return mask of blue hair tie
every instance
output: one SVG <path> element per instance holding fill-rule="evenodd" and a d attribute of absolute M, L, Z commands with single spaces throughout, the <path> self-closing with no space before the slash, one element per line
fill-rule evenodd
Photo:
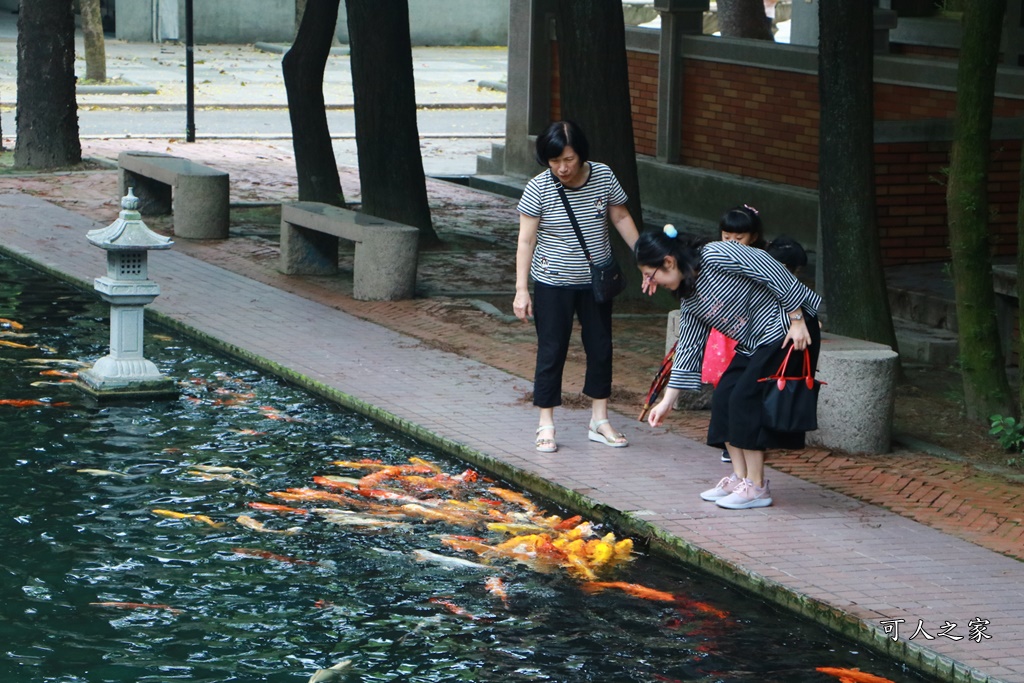
<path fill-rule="evenodd" d="M 664 234 L 670 238 L 674 239 L 678 236 L 678 232 L 672 224 L 665 224 L 663 228 Z"/>

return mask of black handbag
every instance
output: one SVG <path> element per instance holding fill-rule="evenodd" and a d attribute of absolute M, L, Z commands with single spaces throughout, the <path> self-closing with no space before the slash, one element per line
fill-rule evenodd
<path fill-rule="evenodd" d="M 583 235 L 561 183 L 551 175 L 552 180 L 560 197 L 589 265 L 592 282 L 592 289 L 595 301 L 599 303 L 605 303 L 610 301 L 624 290 L 626 286 L 625 275 L 614 257 L 610 255 L 606 261 L 595 263 L 585 243 Z"/>
<path fill-rule="evenodd" d="M 791 377 L 784 376 L 793 349 L 791 345 L 776 374 L 757 380 L 761 382 L 769 382 L 763 397 L 762 426 L 778 432 L 802 432 L 817 430 L 817 403 L 820 387 L 826 383 L 815 379 L 811 371 L 810 356 L 809 350 L 804 349 L 803 370 L 802 375 Z"/>

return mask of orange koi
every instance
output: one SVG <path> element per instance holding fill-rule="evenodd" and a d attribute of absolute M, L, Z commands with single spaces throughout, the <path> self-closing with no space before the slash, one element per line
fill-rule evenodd
<path fill-rule="evenodd" d="M 335 604 L 325 599 L 318 599 L 314 604 L 315 607 L 319 609 L 327 609 L 334 608 Z"/>
<path fill-rule="evenodd" d="M 686 600 L 685 602 L 686 606 L 694 608 L 699 611 L 712 615 L 720 619 L 725 619 L 729 617 L 729 613 L 723 610 L 714 607 L 704 602 Z"/>
<path fill-rule="evenodd" d="M 359 480 L 359 488 L 372 488 L 377 486 L 383 482 L 390 479 L 397 479 L 405 475 L 432 473 L 433 469 L 428 466 L 414 465 L 393 465 L 378 470 L 378 471 L 363 477 Z"/>
<path fill-rule="evenodd" d="M 573 528 L 583 522 L 583 519 L 581 515 L 576 515 L 566 519 L 553 525 L 552 529 L 561 530 L 568 530 Z"/>
<path fill-rule="evenodd" d="M 469 612 L 465 609 L 452 602 L 448 599 L 436 598 L 429 598 L 429 602 L 440 605 L 453 614 L 471 620 L 481 620 L 482 618 Z"/>
<path fill-rule="evenodd" d="M 23 349 L 30 349 L 39 348 L 35 345 L 28 345 L 10 341 L 6 340 L 0 340 L 0 346 L 4 346 L 12 348 Z"/>
<path fill-rule="evenodd" d="M 428 467 L 434 472 L 439 474 L 442 473 L 440 466 L 425 460 L 421 458 L 415 457 L 411 457 L 407 460 L 414 465 L 419 465 Z"/>
<path fill-rule="evenodd" d="M 331 464 L 342 467 L 354 469 L 383 469 L 389 466 L 378 460 L 365 459 L 358 461 L 344 461 L 346 460 L 333 461 Z"/>
<path fill-rule="evenodd" d="M 132 602 L 90 602 L 89 605 L 95 606 L 116 608 L 123 609 L 156 609 L 169 611 L 173 614 L 179 614 L 183 610 L 163 604 L 138 603 Z"/>
<path fill-rule="evenodd" d="M 174 519 L 194 519 L 205 523 L 214 528 L 220 528 L 226 525 L 220 522 L 215 521 L 207 515 L 186 513 L 163 509 L 152 509 L 151 512 L 157 515 Z"/>
<path fill-rule="evenodd" d="M 276 530 L 267 528 L 264 524 L 249 516 L 245 515 L 240 515 L 236 518 L 236 522 L 242 526 L 263 533 L 275 533 L 288 535 L 292 535 L 302 532 L 301 527 L 293 527 L 282 530 Z"/>
<path fill-rule="evenodd" d="M 20 408 L 37 407 L 65 407 L 71 405 L 69 402 L 51 402 L 33 399 L 0 399 L 0 405 L 3 405 Z"/>
<path fill-rule="evenodd" d="M 266 432 L 254 430 L 255 429 L 232 429 L 228 431 L 236 433 L 240 435 L 249 436 L 258 436 L 265 435 Z"/>
<path fill-rule="evenodd" d="M 480 540 L 476 540 L 471 537 L 462 537 L 454 536 L 440 539 L 442 544 L 455 550 L 474 552 L 482 556 L 486 554 L 500 552 L 493 546 L 487 545 Z"/>
<path fill-rule="evenodd" d="M 607 588 L 613 588 L 621 590 L 632 596 L 654 601 L 675 602 L 676 596 L 667 592 L 661 591 L 637 584 L 618 581 L 616 582 L 606 582 L 591 581 L 581 584 L 581 589 L 589 593 L 594 593 L 599 592 Z"/>
<path fill-rule="evenodd" d="M 278 420 L 288 422 L 301 422 L 300 419 L 283 414 L 275 408 L 271 406 L 262 406 L 258 409 L 262 411 L 267 419 Z"/>
<path fill-rule="evenodd" d="M 279 491 L 270 492 L 269 495 L 284 500 L 292 501 L 317 500 L 337 503 L 344 505 L 362 505 L 366 503 L 351 497 L 310 488 L 290 488 L 283 492 Z"/>
<path fill-rule="evenodd" d="M 500 577 L 488 577 L 485 581 L 485 588 L 490 594 L 500 599 L 505 607 L 508 608 L 508 598 L 506 589 L 504 583 Z"/>
<path fill-rule="evenodd" d="M 68 378 L 74 379 L 78 377 L 78 372 L 55 369 L 50 369 L 39 372 L 39 374 L 43 376 L 50 376 Z"/>
<path fill-rule="evenodd" d="M 0 325 L 12 328 L 11 329 L 19 331 L 24 329 L 23 324 L 13 320 L 5 318 L 0 318 Z"/>
<path fill-rule="evenodd" d="M 247 503 L 248 507 L 258 510 L 275 512 L 279 512 L 305 515 L 309 514 L 308 510 L 281 505 L 259 502 L 251 502 L 253 501 Z"/>
<path fill-rule="evenodd" d="M 498 487 L 492 487 L 487 489 L 496 496 L 509 503 L 517 505 L 532 513 L 536 508 L 533 502 L 521 494 L 510 490 Z"/>
<path fill-rule="evenodd" d="M 842 681 L 847 681 L 850 683 L 895 683 L 890 679 L 863 672 L 858 669 L 823 667 L 817 667 L 816 671 L 837 677 Z"/>
<path fill-rule="evenodd" d="M 235 547 L 231 549 L 233 553 L 246 556 L 275 561 L 288 564 L 307 565 L 317 565 L 315 561 L 304 560 L 274 553 L 264 550 Z"/>
<path fill-rule="evenodd" d="M 318 475 L 313 477 L 313 482 L 322 486 L 349 491 L 358 491 L 358 487 L 350 482 L 344 481 L 340 481 L 336 479 L 332 479 L 330 475 Z"/>

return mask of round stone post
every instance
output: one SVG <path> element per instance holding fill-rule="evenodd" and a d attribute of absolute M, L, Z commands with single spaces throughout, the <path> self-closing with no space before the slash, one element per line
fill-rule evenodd
<path fill-rule="evenodd" d="M 107 275 L 95 279 L 94 287 L 102 299 L 111 305 L 110 353 L 100 359 L 90 368 L 79 373 L 79 387 L 99 398 L 166 397 L 177 393 L 173 380 L 161 374 L 155 364 L 143 357 L 144 307 L 159 295 L 159 285 L 148 279 L 147 252 L 152 249 L 169 249 L 173 243 L 170 239 L 153 232 L 144 224 L 138 211 L 138 201 L 130 188 L 121 203 L 122 209 L 117 220 L 108 227 L 87 232 L 87 238 L 93 245 L 107 250 Z"/>

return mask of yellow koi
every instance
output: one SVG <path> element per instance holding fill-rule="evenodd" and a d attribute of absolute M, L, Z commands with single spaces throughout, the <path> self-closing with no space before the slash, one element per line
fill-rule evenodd
<path fill-rule="evenodd" d="M 0 346 L 22 349 L 32 349 L 39 348 L 35 345 L 28 345 L 1 339 L 0 340 Z"/>

